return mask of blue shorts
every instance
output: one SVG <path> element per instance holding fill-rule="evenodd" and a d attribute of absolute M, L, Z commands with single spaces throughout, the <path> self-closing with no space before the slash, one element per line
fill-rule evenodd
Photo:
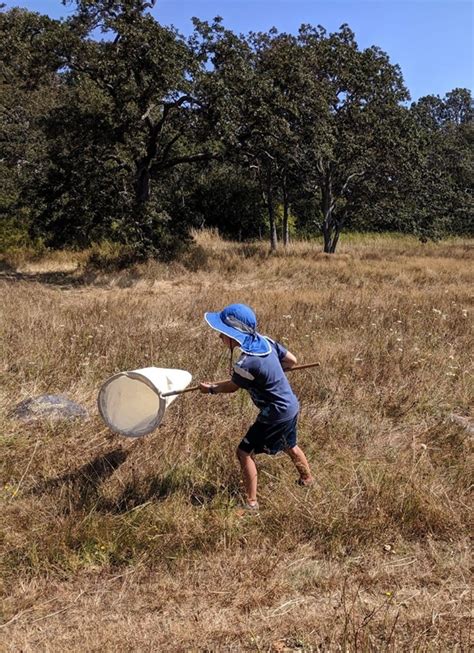
<path fill-rule="evenodd" d="M 238 448 L 248 453 L 265 453 L 273 456 L 279 452 L 296 446 L 297 434 L 297 422 L 298 414 L 293 417 L 286 421 L 269 424 L 257 421 L 251 426 L 246 435 L 240 443 Z"/>

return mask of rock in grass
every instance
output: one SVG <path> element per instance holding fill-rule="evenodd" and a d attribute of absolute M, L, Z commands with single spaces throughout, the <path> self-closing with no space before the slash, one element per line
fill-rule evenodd
<path fill-rule="evenodd" d="M 12 412 L 13 417 L 29 421 L 44 418 L 59 420 L 84 419 L 88 418 L 88 411 L 79 404 L 69 399 L 63 395 L 42 395 L 37 397 L 27 399 L 19 403 Z"/>

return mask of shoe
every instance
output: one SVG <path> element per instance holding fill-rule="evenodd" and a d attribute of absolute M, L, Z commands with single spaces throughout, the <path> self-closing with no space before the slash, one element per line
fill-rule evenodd
<path fill-rule="evenodd" d="M 259 510 L 259 506 L 258 502 L 256 502 L 251 504 L 249 503 L 245 503 L 243 506 L 244 509 L 251 512 L 253 511 L 254 512 Z"/>
<path fill-rule="evenodd" d="M 259 510 L 259 505 L 257 501 L 256 503 L 252 504 L 246 503 L 237 508 L 237 512 L 238 516 L 242 517 L 248 514 L 258 514 Z"/>
<path fill-rule="evenodd" d="M 310 479 L 304 479 L 301 478 L 297 479 L 296 484 L 301 487 L 305 487 L 308 488 L 314 485 L 315 481 L 314 477 Z"/>

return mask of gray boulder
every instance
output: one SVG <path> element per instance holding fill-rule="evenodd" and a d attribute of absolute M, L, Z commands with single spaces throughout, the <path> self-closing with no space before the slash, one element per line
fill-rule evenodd
<path fill-rule="evenodd" d="M 27 399 L 19 403 L 12 412 L 12 416 L 21 419 L 29 421 L 44 418 L 57 420 L 88 419 L 88 414 L 87 410 L 77 403 L 72 401 L 63 395 L 42 395 L 37 397 Z"/>

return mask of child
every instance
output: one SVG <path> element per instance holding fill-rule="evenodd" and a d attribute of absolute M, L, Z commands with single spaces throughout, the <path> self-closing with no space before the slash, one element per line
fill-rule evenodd
<path fill-rule="evenodd" d="M 231 380 L 214 384 L 204 382 L 199 384 L 201 392 L 213 394 L 234 392 L 241 388 L 246 389 L 260 412 L 256 420 L 238 446 L 236 453 L 241 466 L 246 495 L 246 510 L 258 510 L 257 495 L 257 471 L 253 454 L 264 453 L 272 455 L 282 451 L 289 455 L 299 473 L 298 485 L 310 486 L 314 480 L 304 453 L 296 444 L 299 403 L 291 388 L 284 371 L 293 367 L 297 362 L 295 356 L 278 343 L 256 332 L 257 323 L 255 315 L 251 308 L 243 304 L 233 304 L 226 307 L 219 313 L 205 313 L 205 320 L 212 328 L 219 332 L 223 344 L 230 349 L 231 357 L 234 348 L 238 346 L 243 353 L 233 367 Z"/>

